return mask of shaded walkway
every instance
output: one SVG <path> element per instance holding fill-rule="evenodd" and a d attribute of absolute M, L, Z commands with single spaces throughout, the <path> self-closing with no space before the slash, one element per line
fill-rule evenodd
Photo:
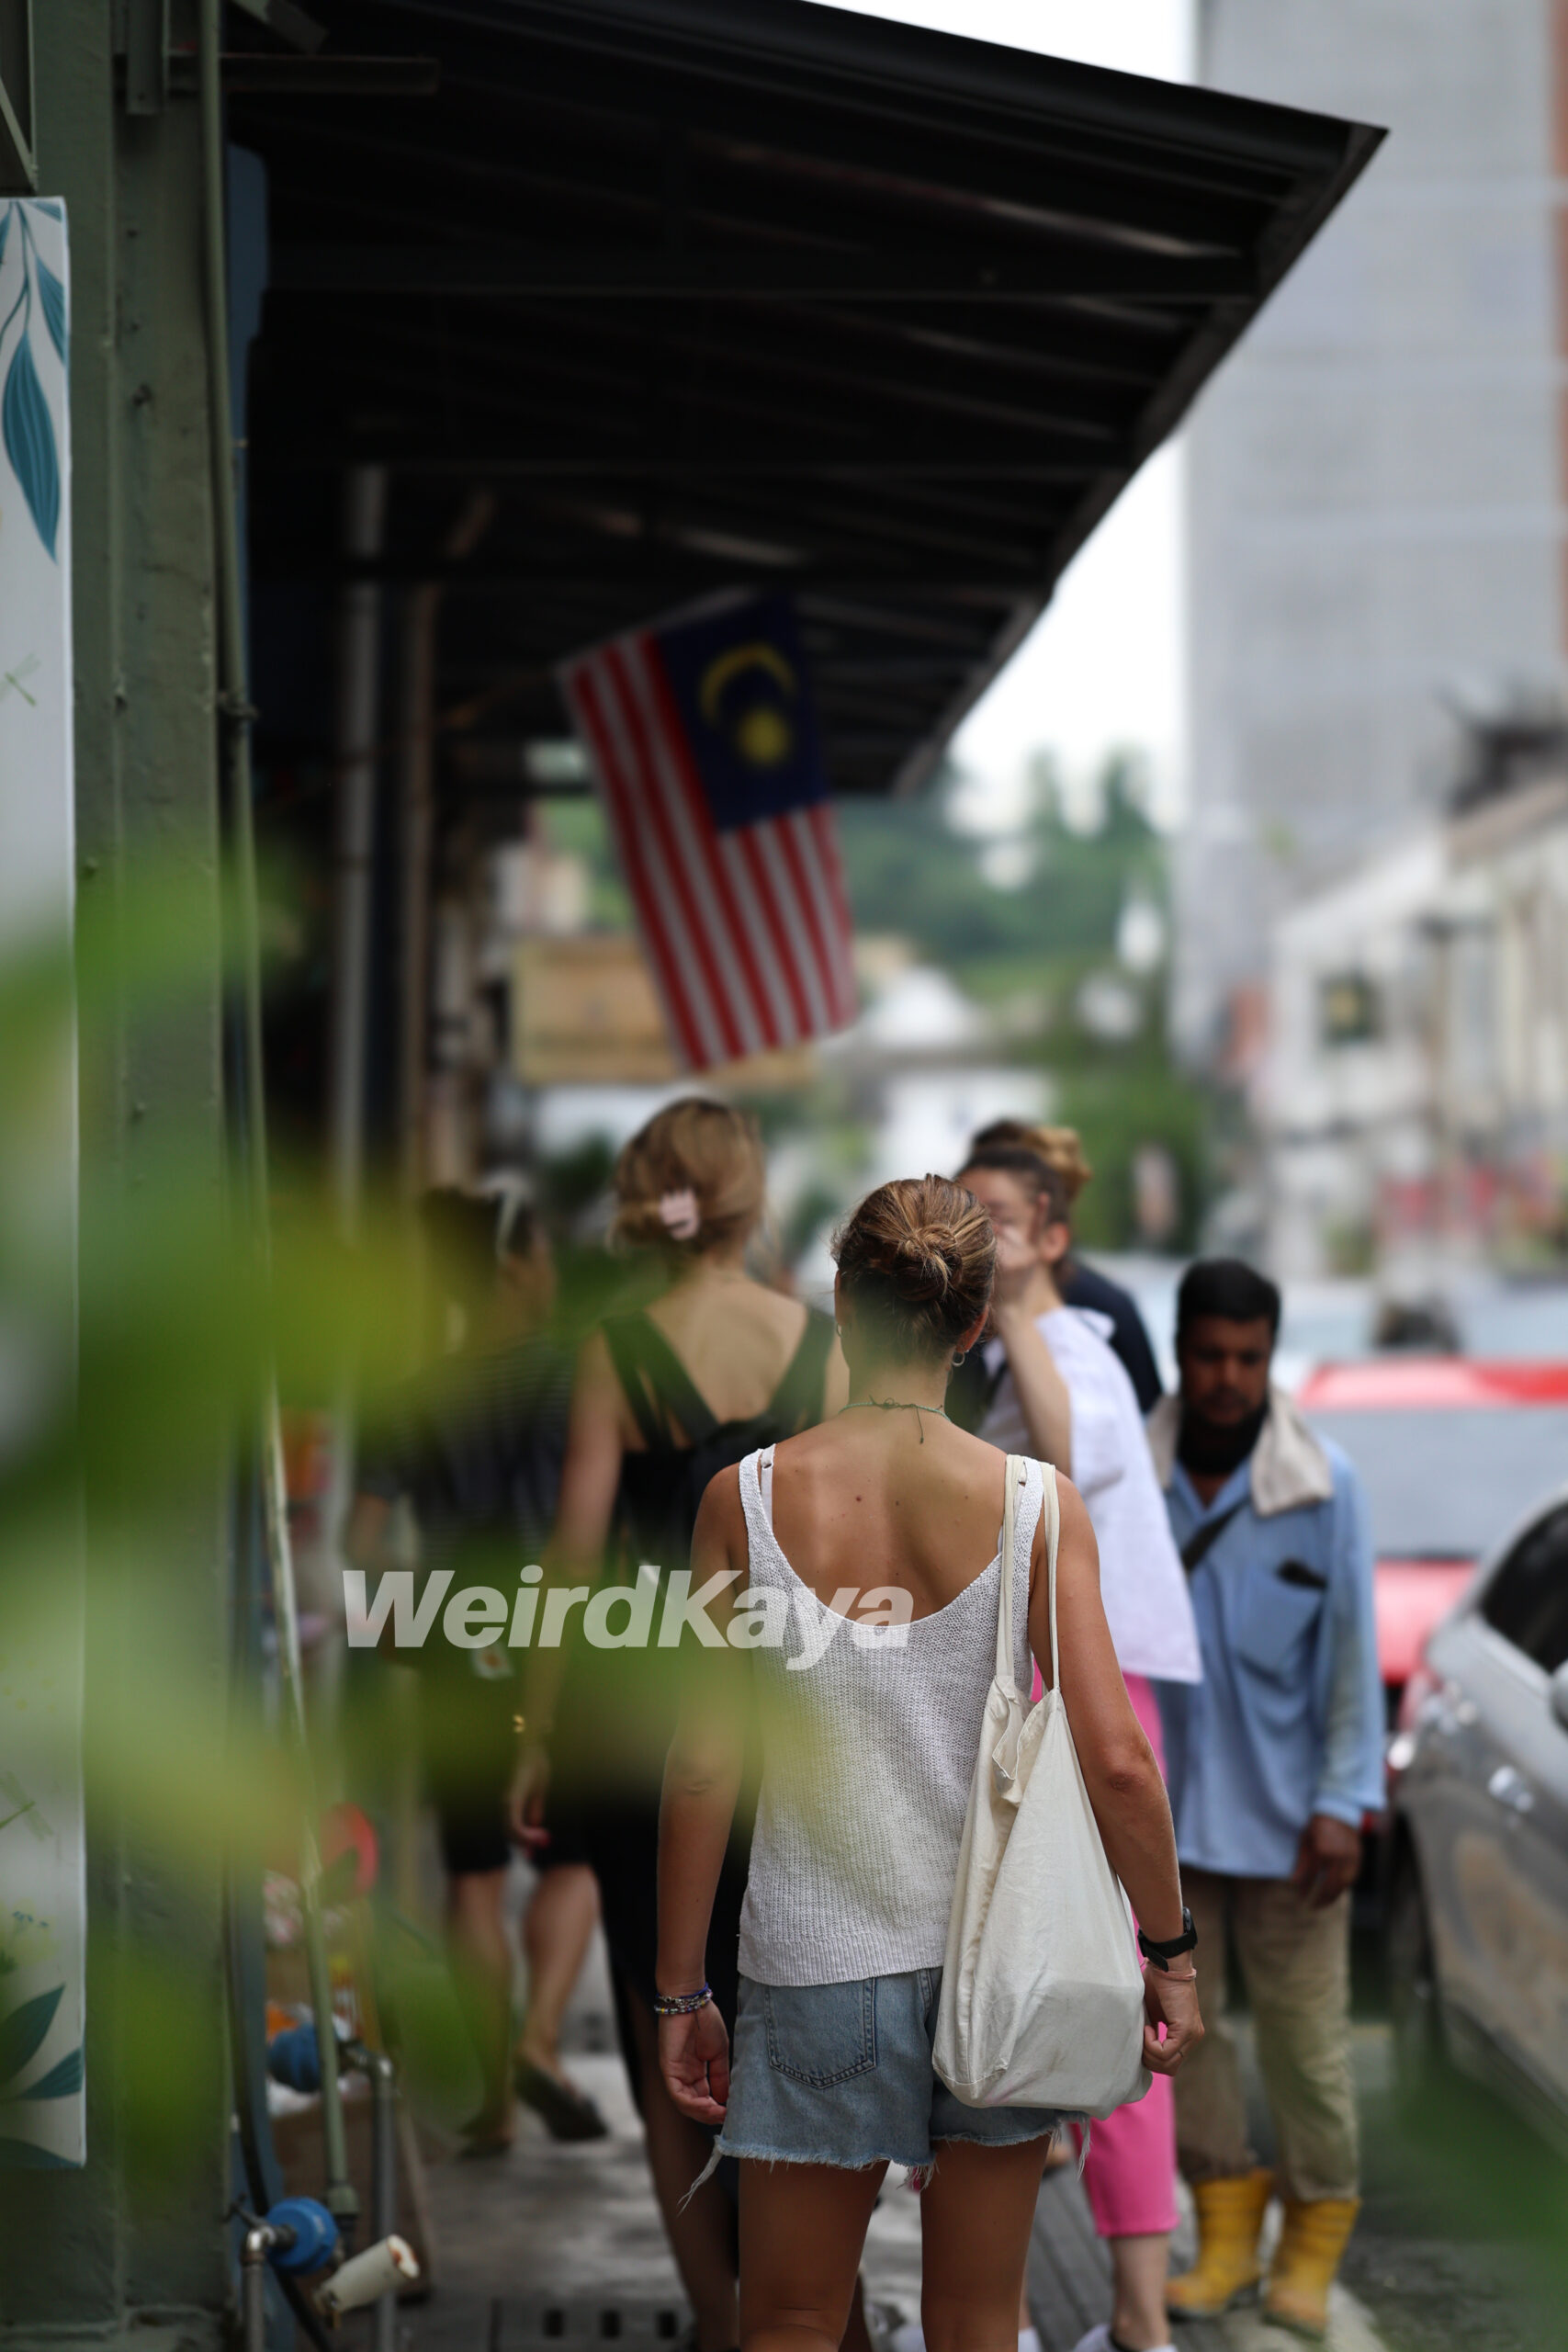
<path fill-rule="evenodd" d="M 522 2352 L 623 2343 L 633 2352 L 682 2340 L 689 2318 L 657 2213 L 637 2122 L 618 2058 L 612 2053 L 608 1984 L 601 1949 L 595 1948 L 574 2002 L 564 2040 L 573 2076 L 598 2100 L 612 2128 L 608 2141 L 575 2146 L 554 2143 L 532 2114 L 521 2113 L 516 2144 L 503 2159 L 439 2162 L 429 2170 L 428 2191 L 438 2251 L 439 2285 L 427 2302 L 402 2314 L 407 2352 Z M 1045 2352 L 1072 2352 L 1083 2332 L 1110 2314 L 1108 2266 L 1074 2172 L 1069 2167 L 1048 2177 L 1042 2192 L 1029 2272 L 1030 2299 Z M 873 2218 L 864 2267 L 875 2335 L 897 2319 L 918 2316 L 919 2290 L 919 2203 L 915 2196 L 891 2178 Z M 1300 2341 L 1244 2312 L 1218 2325 L 1190 2324 L 1179 2331 L 1179 2352 L 1300 2352 Z M 1337 2291 L 1329 2352 L 1381 2352 L 1380 2341 L 1354 2299 Z"/>

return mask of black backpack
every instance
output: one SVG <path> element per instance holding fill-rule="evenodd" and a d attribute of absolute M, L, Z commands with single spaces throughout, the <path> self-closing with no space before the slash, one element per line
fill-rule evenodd
<path fill-rule="evenodd" d="M 624 1456 L 621 1494 L 622 1541 L 637 1558 L 654 1560 L 668 1567 L 684 1561 L 703 1494 L 713 1476 L 754 1451 L 795 1434 L 819 1418 L 833 1328 L 829 1317 L 811 1309 L 799 1342 L 772 1398 L 761 1413 L 746 1419 L 719 1422 L 701 1396 L 670 1342 L 646 1312 L 611 1317 L 603 1327 L 615 1371 L 645 1442 L 646 1453 L 628 1453 Z"/>

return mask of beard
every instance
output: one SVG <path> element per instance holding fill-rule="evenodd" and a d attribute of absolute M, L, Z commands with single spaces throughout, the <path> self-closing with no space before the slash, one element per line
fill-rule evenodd
<path fill-rule="evenodd" d="M 1249 1457 L 1260 1434 L 1269 1408 L 1267 1397 L 1256 1411 L 1235 1422 L 1217 1423 L 1197 1415 L 1190 1406 L 1183 1407 L 1177 1456 L 1185 1467 L 1201 1476 L 1227 1476 Z"/>

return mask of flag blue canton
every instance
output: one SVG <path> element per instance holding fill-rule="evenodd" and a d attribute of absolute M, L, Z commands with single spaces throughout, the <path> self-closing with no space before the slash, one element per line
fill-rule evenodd
<path fill-rule="evenodd" d="M 754 597 L 653 632 L 692 760 L 716 829 L 724 833 L 827 800 L 829 786 L 795 616 L 786 596 Z"/>

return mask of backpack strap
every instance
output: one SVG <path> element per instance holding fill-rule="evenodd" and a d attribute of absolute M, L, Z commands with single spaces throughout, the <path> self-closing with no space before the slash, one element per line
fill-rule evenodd
<path fill-rule="evenodd" d="M 1201 1525 L 1190 1537 L 1179 1552 L 1183 1568 L 1190 1576 L 1232 1522 L 1247 1506 L 1250 1497 L 1245 1497 L 1216 1518 Z"/>
<path fill-rule="evenodd" d="M 669 1450 L 673 1444 L 673 1427 L 678 1426 L 691 1448 L 709 1443 L 720 1426 L 668 1340 L 645 1312 L 609 1317 L 602 1326 L 615 1374 L 647 1446 L 652 1451 Z"/>
<path fill-rule="evenodd" d="M 818 1418 L 825 1391 L 827 1361 L 834 1334 L 831 1319 L 818 1309 L 810 1308 L 798 1343 L 767 1408 L 769 1416 L 785 1434 L 796 1433 Z"/>

